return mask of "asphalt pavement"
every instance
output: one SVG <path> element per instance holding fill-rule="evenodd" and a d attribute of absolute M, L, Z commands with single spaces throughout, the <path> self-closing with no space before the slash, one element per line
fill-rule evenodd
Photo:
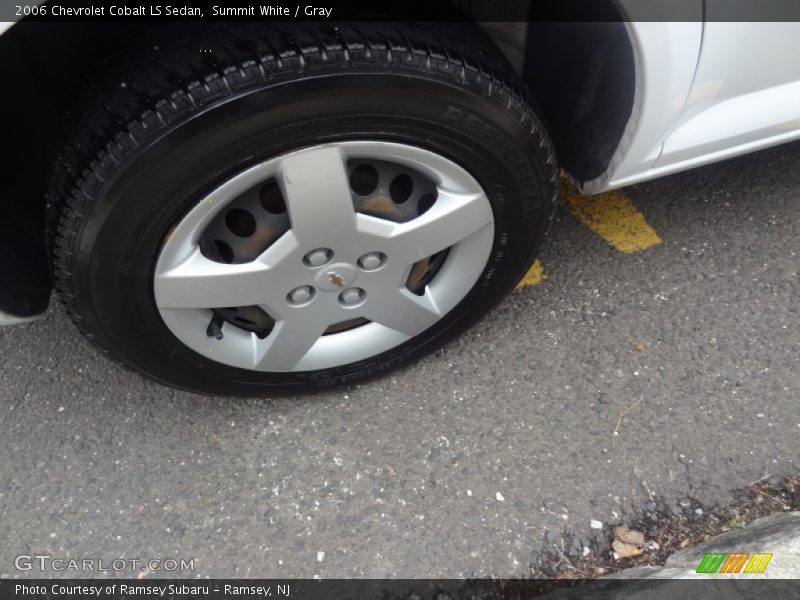
<path fill-rule="evenodd" d="M 734 502 L 734 491 L 759 478 L 800 470 L 800 144 L 793 144 L 629 188 L 624 191 L 662 241 L 642 251 L 622 253 L 561 206 L 540 258 L 545 276 L 539 284 L 519 289 L 474 329 L 436 354 L 380 380 L 323 395 L 263 400 L 235 400 L 200 396 L 167 389 L 116 366 L 80 337 L 59 305 L 38 322 L 0 331 L 0 577 L 89 576 L 92 572 L 17 570 L 15 558 L 32 554 L 85 559 L 192 559 L 194 569 L 180 574 L 201 577 L 405 577 L 526 576 L 547 548 L 571 536 L 588 538 L 632 517 L 654 498 L 674 506 L 687 498 L 708 510 Z M 138 571 L 105 574 L 156 578 L 165 572 Z"/>

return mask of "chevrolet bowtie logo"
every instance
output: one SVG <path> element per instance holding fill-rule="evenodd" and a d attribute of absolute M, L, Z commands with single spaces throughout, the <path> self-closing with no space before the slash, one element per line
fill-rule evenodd
<path fill-rule="evenodd" d="M 342 279 L 335 271 L 329 271 L 327 274 L 329 278 L 331 283 L 336 286 L 341 288 L 345 286 Z"/>

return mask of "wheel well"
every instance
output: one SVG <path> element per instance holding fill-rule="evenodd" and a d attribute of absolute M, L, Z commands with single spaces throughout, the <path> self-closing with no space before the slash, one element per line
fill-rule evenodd
<path fill-rule="evenodd" d="M 581 183 L 598 177 L 606 171 L 632 113 L 636 86 L 636 72 L 634 50 L 617 0 L 593 0 L 590 7 L 579 0 L 559 0 L 559 15 L 584 15 L 585 22 L 569 21 L 553 22 L 552 3 L 507 3 L 500 10 L 492 0 L 459 0 L 465 11 L 476 19 L 524 80 L 543 114 L 555 147 L 560 165 Z M 502 10 L 506 21 L 490 20 Z"/>
<path fill-rule="evenodd" d="M 561 166 L 580 183 L 599 177 L 606 171 L 622 137 L 633 110 L 636 80 L 634 52 L 625 24 L 619 21 L 576 23 L 531 23 L 528 30 L 523 77 L 543 112 Z"/>
<path fill-rule="evenodd" d="M 46 249 L 46 189 L 51 165 L 59 159 L 59 141 L 77 103 L 98 68 L 113 62 L 132 43 L 150 37 L 153 24 L 109 23 L 51 23 L 22 21 L 0 36 L 0 78 L 11 92 L 0 96 L 0 120 L 8 151 L 0 169 L 7 190 L 0 206 L 0 265 L 0 311 L 22 316 L 37 314 L 46 308 L 52 288 Z M 537 22 L 533 13 L 527 23 L 481 24 L 526 81 L 547 122 L 562 167 L 582 182 L 598 176 L 605 170 L 621 138 L 633 106 L 635 75 L 633 51 L 623 22 L 580 23 Z M 613 7 L 613 0 L 599 0 Z"/>

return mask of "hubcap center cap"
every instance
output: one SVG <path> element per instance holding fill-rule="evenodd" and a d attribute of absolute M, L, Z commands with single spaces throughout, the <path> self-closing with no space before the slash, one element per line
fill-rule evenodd
<path fill-rule="evenodd" d="M 319 289 L 330 292 L 340 292 L 352 285 L 357 276 L 357 271 L 356 267 L 348 263 L 341 262 L 332 264 L 322 268 L 316 275 L 314 281 L 314 285 Z"/>

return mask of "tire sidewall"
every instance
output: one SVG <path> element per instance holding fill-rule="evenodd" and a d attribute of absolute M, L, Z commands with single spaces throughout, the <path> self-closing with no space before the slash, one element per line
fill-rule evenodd
<path fill-rule="evenodd" d="M 541 241 L 548 222 L 554 190 L 545 154 L 527 129 L 502 106 L 456 86 L 424 78 L 371 73 L 299 80 L 235 97 L 165 128 L 158 137 L 130 152 L 100 188 L 74 239 L 73 270 L 81 312 L 116 358 L 160 381 L 190 390 L 250 396 L 276 391 L 289 392 L 346 383 L 375 375 L 420 357 L 463 331 L 499 301 L 524 273 Z M 211 190 L 248 167 L 286 152 L 325 143 L 363 139 L 404 143 L 436 152 L 462 166 L 481 183 L 490 201 L 496 223 L 491 255 L 477 283 L 459 305 L 430 329 L 395 348 L 365 360 L 334 368 L 300 373 L 267 373 L 234 368 L 211 360 L 186 347 L 167 329 L 156 308 L 153 291 L 153 274 L 160 249 L 171 229 Z"/>

